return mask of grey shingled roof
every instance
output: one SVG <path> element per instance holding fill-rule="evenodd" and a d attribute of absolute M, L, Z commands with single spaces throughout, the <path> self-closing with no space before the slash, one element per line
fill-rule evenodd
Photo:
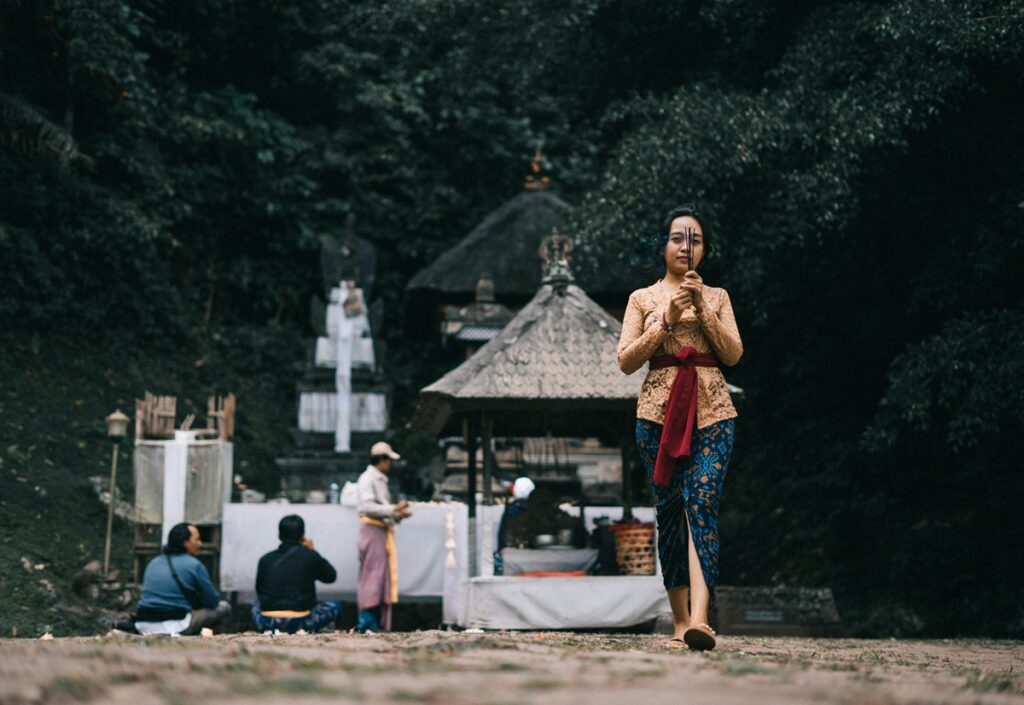
<path fill-rule="evenodd" d="M 460 242 L 410 279 L 407 290 L 430 290 L 449 295 L 470 294 L 474 292 L 481 274 L 485 272 L 492 276 L 498 296 L 532 296 L 541 284 L 541 272 L 537 264 L 537 254 L 540 242 L 556 228 L 563 232 L 572 207 L 549 191 L 525 191 L 492 212 Z"/>
<path fill-rule="evenodd" d="M 644 375 L 641 371 L 626 377 L 617 367 L 616 352 L 621 324 L 593 301 L 576 285 L 543 284 L 532 299 L 499 334 L 458 367 L 420 391 L 421 401 L 410 427 L 436 432 L 443 426 L 451 412 L 469 408 L 539 408 L 546 405 L 561 408 L 614 408 L 632 412 Z"/>

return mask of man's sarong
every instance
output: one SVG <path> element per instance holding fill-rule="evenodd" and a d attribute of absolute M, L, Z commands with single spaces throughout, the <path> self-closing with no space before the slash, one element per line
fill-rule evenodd
<path fill-rule="evenodd" d="M 297 616 L 278 616 L 281 612 L 262 613 L 258 599 L 251 608 L 251 617 L 258 631 L 263 632 L 278 630 L 285 633 L 293 634 L 300 630 L 312 633 L 320 631 L 328 627 L 338 619 L 341 613 L 341 603 L 336 601 L 319 602 L 309 611 L 292 613 Z"/>
<path fill-rule="evenodd" d="M 394 534 L 393 529 L 374 519 L 363 516 L 361 523 L 358 548 L 360 565 L 357 592 L 358 610 L 366 610 L 381 606 L 381 624 L 385 630 L 391 630 L 391 619 L 392 605 L 398 601 L 397 553 L 395 549 Z"/>

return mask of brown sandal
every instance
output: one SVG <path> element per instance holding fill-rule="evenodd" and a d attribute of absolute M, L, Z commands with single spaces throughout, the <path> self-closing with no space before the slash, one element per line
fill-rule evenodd
<path fill-rule="evenodd" d="M 715 648 L 716 640 L 714 632 L 707 625 L 701 624 L 696 625 L 691 625 L 684 633 L 683 639 L 689 648 L 697 651 L 710 650 Z"/>
<path fill-rule="evenodd" d="M 685 641 L 682 638 L 674 636 L 664 643 L 663 647 L 667 649 L 685 649 L 689 648 Z"/>

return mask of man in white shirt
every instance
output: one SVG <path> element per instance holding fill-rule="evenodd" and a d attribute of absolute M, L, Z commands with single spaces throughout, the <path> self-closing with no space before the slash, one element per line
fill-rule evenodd
<path fill-rule="evenodd" d="M 357 629 L 361 632 L 391 630 L 392 604 L 398 602 L 397 553 L 395 547 L 394 528 L 404 518 L 411 516 L 408 500 L 392 504 L 387 475 L 394 461 L 401 457 L 384 441 L 373 444 L 370 453 L 370 464 L 357 480 L 357 500 L 360 519 L 359 550 L 360 565 L 357 592 L 358 614 Z"/>

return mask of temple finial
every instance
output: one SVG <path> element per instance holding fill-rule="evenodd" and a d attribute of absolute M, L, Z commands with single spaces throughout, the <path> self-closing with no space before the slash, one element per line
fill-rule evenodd
<path fill-rule="evenodd" d="M 524 188 L 528 190 L 543 190 L 548 188 L 551 184 L 550 176 L 544 173 L 542 151 L 543 141 L 539 141 L 536 148 L 535 154 L 530 164 L 531 173 L 526 176 L 524 183 Z"/>
<path fill-rule="evenodd" d="M 571 251 L 573 246 L 570 238 L 557 232 L 557 228 L 553 228 L 552 233 L 543 240 L 540 246 L 539 252 L 542 262 L 543 284 L 552 284 L 560 291 L 564 291 L 565 287 L 574 280 L 569 264 Z"/>
<path fill-rule="evenodd" d="M 475 299 L 477 303 L 494 303 L 496 299 L 495 294 L 495 287 L 494 282 L 489 273 L 483 272 L 479 277 L 475 292 Z"/>

